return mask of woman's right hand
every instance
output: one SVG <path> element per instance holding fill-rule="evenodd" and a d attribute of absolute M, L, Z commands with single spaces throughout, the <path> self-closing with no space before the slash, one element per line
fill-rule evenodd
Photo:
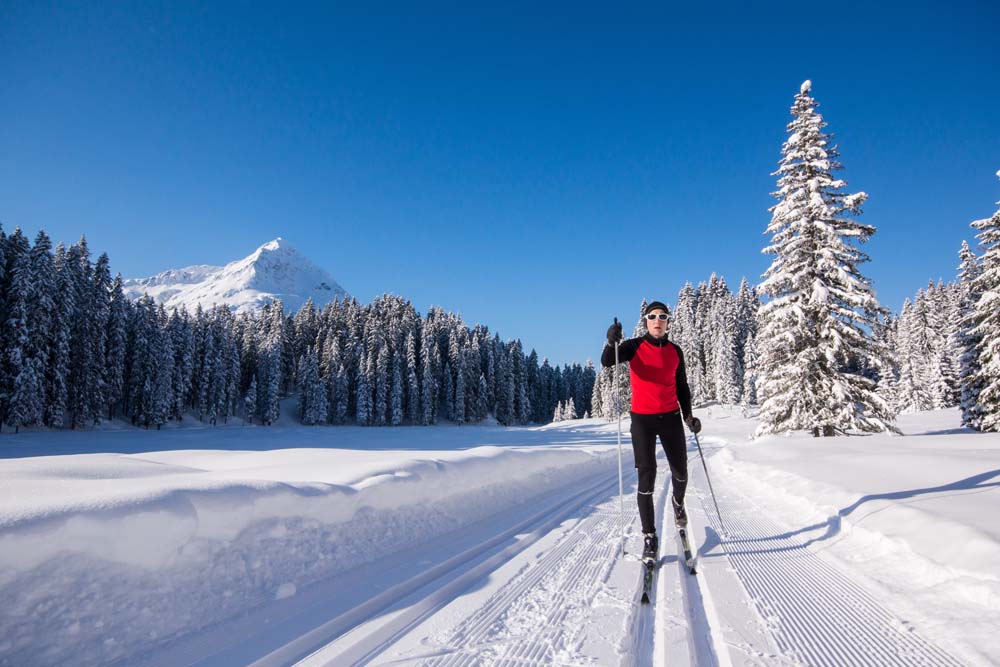
<path fill-rule="evenodd" d="M 622 326 L 615 317 L 614 323 L 608 328 L 607 335 L 608 344 L 613 345 L 622 340 Z"/>

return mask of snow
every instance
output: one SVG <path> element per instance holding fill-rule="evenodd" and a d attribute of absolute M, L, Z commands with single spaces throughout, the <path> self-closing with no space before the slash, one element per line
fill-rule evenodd
<path fill-rule="evenodd" d="M 523 664 L 845 664 L 855 662 L 988 665 L 1000 662 L 1000 512 L 1000 436 L 963 430 L 957 410 L 922 412 L 899 419 L 904 435 L 818 438 L 798 434 L 749 439 L 758 422 L 735 409 L 714 404 L 695 408 L 705 427 L 700 440 L 723 516 L 717 517 L 692 437 L 689 441 L 688 513 L 700 570 L 696 578 L 682 571 L 666 525 L 653 606 L 637 607 L 638 563 L 621 555 L 615 423 L 594 419 L 565 421 L 540 427 L 456 426 L 380 428 L 290 426 L 152 431 L 4 434 L 0 472 L 0 664 L 242 665 L 387 663 L 436 665 L 450 655 L 460 664 L 491 664 L 506 659 Z M 626 547 L 633 551 L 639 540 L 627 423 L 624 419 Z M 661 457 L 656 499 L 658 521 L 663 521 L 669 474 Z"/>
<path fill-rule="evenodd" d="M 236 312 L 259 309 L 268 300 L 281 299 L 287 312 L 296 312 L 310 297 L 318 308 L 337 297 L 346 298 L 348 293 L 325 271 L 317 267 L 285 240 L 279 237 L 260 246 L 248 256 L 223 266 L 200 265 L 166 271 L 148 278 L 128 279 L 123 281 L 124 293 L 134 300 L 146 293 L 167 308 L 185 306 L 192 313 L 199 304 L 206 309 L 218 304 L 225 304 Z"/>
<path fill-rule="evenodd" d="M 811 80 L 806 80 L 801 84 L 800 89 L 800 93 L 804 95 L 804 94 L 808 94 L 811 90 L 812 83 Z"/>

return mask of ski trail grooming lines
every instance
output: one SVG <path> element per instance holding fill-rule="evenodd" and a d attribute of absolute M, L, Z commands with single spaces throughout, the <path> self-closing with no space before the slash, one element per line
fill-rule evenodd
<path fill-rule="evenodd" d="M 723 536 L 727 536 L 728 534 L 725 528 L 721 514 L 712 485 L 703 453 L 699 441 L 698 436 L 695 432 L 694 435 L 695 440 L 703 466 L 708 484 L 713 500 L 719 521 L 719 525 L 722 532 Z"/>

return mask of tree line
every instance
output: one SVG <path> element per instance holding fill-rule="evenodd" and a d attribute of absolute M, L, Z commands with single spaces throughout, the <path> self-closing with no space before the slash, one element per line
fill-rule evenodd
<path fill-rule="evenodd" d="M 422 317 L 407 299 L 386 294 L 363 306 L 352 298 L 334 300 L 319 309 L 309 300 L 295 314 L 285 313 L 280 300 L 271 301 L 258 311 L 235 313 L 225 306 L 166 309 L 146 294 L 134 301 L 123 295 L 121 274 L 112 278 L 106 252 L 93 263 L 85 237 L 68 248 L 60 243 L 54 250 L 47 234 L 40 230 L 32 245 L 19 227 L 8 236 L 0 227 L 0 423 L 17 431 L 20 427 L 89 428 L 116 417 L 147 429 L 190 417 L 215 426 L 234 417 L 269 426 L 279 418 L 283 398 L 297 398 L 297 418 L 302 424 L 429 425 L 444 419 L 457 424 L 490 420 L 506 425 L 549 422 L 557 406 L 572 403 L 579 412 L 588 412 L 595 371 L 591 363 L 554 366 L 535 352 L 525 353 L 520 340 L 503 340 L 484 325 L 467 326 L 458 315 L 433 307 Z"/>

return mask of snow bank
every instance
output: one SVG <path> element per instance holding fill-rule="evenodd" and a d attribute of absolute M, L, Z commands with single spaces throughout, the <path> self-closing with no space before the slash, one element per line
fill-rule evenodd
<path fill-rule="evenodd" d="M 480 447 L 457 451 L 386 451 L 295 449 L 251 452 L 200 450 L 38 457 L 0 461 L 0 625 L 0 665 L 107 664 L 271 600 L 289 597 L 311 581 L 350 569 L 386 551 L 431 538 L 579 479 L 613 469 L 616 455 L 608 446 Z"/>

